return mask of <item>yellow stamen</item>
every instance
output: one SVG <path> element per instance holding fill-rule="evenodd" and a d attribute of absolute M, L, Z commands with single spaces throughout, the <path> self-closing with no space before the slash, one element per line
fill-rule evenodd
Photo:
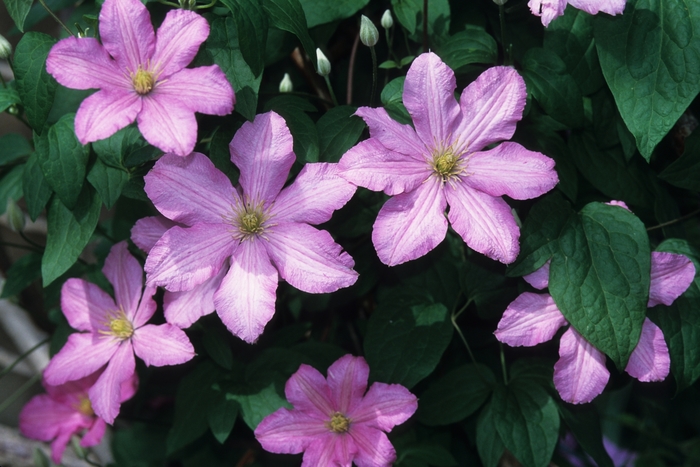
<path fill-rule="evenodd" d="M 236 229 L 232 232 L 233 237 L 242 241 L 259 237 L 265 238 L 265 230 L 273 225 L 269 223 L 270 216 L 264 206 L 264 202 L 255 203 L 248 201 L 243 204 L 239 203 L 232 207 L 233 215 L 229 217 L 225 215 L 224 220 L 232 224 Z"/>
<path fill-rule="evenodd" d="M 90 401 L 87 395 L 82 395 L 77 405 L 76 409 L 81 413 L 86 416 L 90 417 L 94 416 L 94 412 Z"/>
<path fill-rule="evenodd" d="M 463 153 L 455 150 L 455 144 L 444 148 L 440 143 L 432 152 L 431 159 L 429 162 L 435 175 L 444 183 L 452 183 L 460 178 L 458 176 L 465 174 L 465 160 L 461 157 Z"/>
<path fill-rule="evenodd" d="M 154 73 L 150 71 L 145 70 L 140 64 L 136 72 L 131 74 L 132 83 L 136 92 L 140 95 L 145 95 L 149 93 L 153 88 L 155 84 L 155 80 Z"/>
<path fill-rule="evenodd" d="M 108 336 L 112 336 L 122 340 L 128 339 L 133 336 L 134 330 L 132 323 L 126 316 L 123 310 L 120 309 L 108 315 L 108 320 L 105 324 L 110 330 L 100 330 L 99 333 Z"/>
<path fill-rule="evenodd" d="M 332 414 L 330 421 L 325 424 L 332 432 L 337 433 L 344 433 L 348 431 L 351 420 L 339 412 L 336 412 Z"/>

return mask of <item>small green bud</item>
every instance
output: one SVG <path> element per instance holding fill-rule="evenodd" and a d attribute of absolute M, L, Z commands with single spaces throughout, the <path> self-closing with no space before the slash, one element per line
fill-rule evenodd
<path fill-rule="evenodd" d="M 394 23 L 392 15 L 389 9 L 387 9 L 383 14 L 381 20 L 381 26 L 385 29 L 389 29 L 392 27 Z"/>
<path fill-rule="evenodd" d="M 363 14 L 361 17 L 360 40 L 366 46 L 370 47 L 374 47 L 378 41 L 378 31 L 376 27 L 370 19 Z"/>
<path fill-rule="evenodd" d="M 9 227 L 15 232 L 19 232 L 23 230 L 25 226 L 25 218 L 24 214 L 21 209 L 17 204 L 12 198 L 8 198 L 6 210 Z"/>
<path fill-rule="evenodd" d="M 290 77 L 288 73 L 285 73 L 284 76 L 279 85 L 279 92 L 282 93 L 288 93 L 293 91 L 293 84 Z"/>
<path fill-rule="evenodd" d="M 12 47 L 8 40 L 4 37 L 5 36 L 0 35 L 0 59 L 7 59 L 11 56 L 12 52 Z"/>
<path fill-rule="evenodd" d="M 508 0 L 493 0 L 494 3 L 500 6 L 504 5 L 507 1 Z"/>
<path fill-rule="evenodd" d="M 329 75 L 331 70 L 331 65 L 328 59 L 323 53 L 319 47 L 316 50 L 318 69 L 317 71 L 319 75 L 325 77 Z"/>

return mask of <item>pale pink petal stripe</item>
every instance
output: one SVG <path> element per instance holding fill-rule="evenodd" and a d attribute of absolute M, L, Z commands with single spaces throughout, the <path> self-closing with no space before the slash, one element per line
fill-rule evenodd
<path fill-rule="evenodd" d="M 95 329 L 102 329 L 107 321 L 108 313 L 117 309 L 113 299 L 105 292 L 96 285 L 79 278 L 70 278 L 63 285 L 61 291 L 61 308 L 65 316 L 72 328 L 81 331 L 91 331 Z"/>
<path fill-rule="evenodd" d="M 177 224 L 174 222 L 162 216 L 150 216 L 138 220 L 131 230 L 131 240 L 143 251 L 148 253 L 166 231 Z"/>
<path fill-rule="evenodd" d="M 558 182 L 558 176 L 554 169 L 554 160 L 539 153 L 527 150 L 517 143 L 505 142 L 490 150 L 471 154 L 466 165 L 467 176 L 462 179 L 469 186 L 493 196 L 507 195 L 512 198 L 521 200 L 535 198 L 551 190 Z"/>
<path fill-rule="evenodd" d="M 329 221 L 334 211 L 344 206 L 351 198 L 356 191 L 356 187 L 338 175 L 338 164 L 322 163 L 308 163 L 302 169 L 292 184 L 282 190 L 275 200 L 270 212 L 274 217 L 276 223 L 291 222 L 302 222 L 310 224 L 319 224 Z"/>
<path fill-rule="evenodd" d="M 357 426 L 352 428 L 349 433 L 354 442 L 357 452 L 353 459 L 354 462 L 357 467 L 391 467 L 396 460 L 396 453 L 393 446 L 384 432 L 368 426 Z"/>
<path fill-rule="evenodd" d="M 402 385 L 375 382 L 360 402 L 348 415 L 356 423 L 360 423 L 386 431 L 391 431 L 394 426 L 401 424 L 410 418 L 417 409 L 418 398 Z"/>
<path fill-rule="evenodd" d="M 245 122 L 235 135 L 229 146 L 232 162 L 240 169 L 240 184 L 247 201 L 271 203 L 279 193 L 286 181 L 289 171 L 295 160 L 292 137 L 284 119 L 274 112 L 256 115 L 254 122 Z"/>
<path fill-rule="evenodd" d="M 90 333 L 75 333 L 70 335 L 64 347 L 52 358 L 44 372 L 44 378 L 47 384 L 54 385 L 62 384 L 68 381 L 80 379 L 97 371 L 105 365 L 113 356 L 119 346 L 120 342 L 110 337 L 103 337 Z"/>
<path fill-rule="evenodd" d="M 613 15 L 615 15 L 623 13 L 626 4 L 626 0 L 568 0 L 569 4 L 576 8 L 591 14 L 596 14 L 600 12 L 604 12 Z"/>
<path fill-rule="evenodd" d="M 225 217 L 233 215 L 233 205 L 237 203 L 239 198 L 230 181 L 204 154 L 193 153 L 185 158 L 171 154 L 166 154 L 158 160 L 153 168 L 144 178 L 146 194 L 160 212 L 169 219 L 189 226 L 198 223 L 221 223 L 225 221 Z"/>
<path fill-rule="evenodd" d="M 157 308 L 157 304 L 153 297 L 157 291 L 157 286 L 147 286 L 144 289 L 141 301 L 133 317 L 132 322 L 134 328 L 138 328 L 147 322 L 154 314 Z"/>
<path fill-rule="evenodd" d="M 327 231 L 317 229 L 307 224 L 297 223 L 287 223 L 274 226 L 268 236 L 269 240 L 264 244 L 271 259 L 279 272 L 280 276 L 297 289 L 310 293 L 329 293 L 356 283 L 358 275 L 353 269 L 354 261 L 333 239 Z"/>
<path fill-rule="evenodd" d="M 647 318 L 645 319 L 639 341 L 630 357 L 625 371 L 632 376 L 643 382 L 660 381 L 664 380 L 668 375 L 670 368 L 670 358 L 668 349 L 661 329 Z"/>
<path fill-rule="evenodd" d="M 308 446 L 304 453 L 302 467 L 332 466 L 335 467 L 351 467 L 352 463 L 352 459 L 356 457 L 358 450 L 351 436 L 340 436 L 329 431 L 324 435 L 317 436 L 316 441 Z"/>
<path fill-rule="evenodd" d="M 167 323 L 160 325 L 155 325 L 149 324 L 136 329 L 132 338 L 133 349 L 135 354 L 144 361 L 147 366 L 159 366 L 176 365 L 181 364 L 190 360 L 194 357 L 194 349 L 187 335 L 179 328 L 173 325 Z"/>
<path fill-rule="evenodd" d="M 234 252 L 232 258 L 232 263 L 228 272 L 214 296 L 214 302 L 218 313 L 222 321 L 232 333 L 249 343 L 255 342 L 263 331 L 266 324 L 273 316 L 275 309 L 276 291 L 278 280 L 278 273 L 271 263 L 267 253 L 259 238 L 242 242 Z"/>
<path fill-rule="evenodd" d="M 119 413 L 121 404 L 121 384 L 131 378 L 135 371 L 135 362 L 133 349 L 130 341 L 123 341 L 111 359 L 105 370 L 88 393 L 94 412 L 108 423 L 112 424 Z"/>
<path fill-rule="evenodd" d="M 500 66 L 488 68 L 473 82 L 467 86 L 461 94 L 460 103 L 462 118 L 459 128 L 455 132 L 455 137 L 472 152 L 478 151 L 493 143 L 511 138 L 515 132 L 516 124 L 522 117 L 527 95 L 524 81 L 514 68 Z"/>
<path fill-rule="evenodd" d="M 134 121 L 142 106 L 142 99 L 137 93 L 111 88 L 106 88 L 95 93 L 83 100 L 76 114 L 75 121 L 75 132 L 81 143 L 85 144 L 107 138 Z"/>
<path fill-rule="evenodd" d="M 233 90 L 225 75 L 217 65 L 202 67 L 191 69 L 183 69 L 172 75 L 165 81 L 159 82 L 154 92 L 163 98 L 178 102 L 185 108 L 193 112 L 199 112 L 212 115 L 226 115 L 232 112 L 235 100 Z"/>
<path fill-rule="evenodd" d="M 424 162 L 430 153 L 430 148 L 433 145 L 426 146 L 410 125 L 398 123 L 389 116 L 383 107 L 374 108 L 370 107 L 360 107 L 355 114 L 363 119 L 369 128 L 371 138 L 376 140 L 383 146 L 391 151 L 403 154 L 409 158 L 413 159 L 419 162 Z"/>
<path fill-rule="evenodd" d="M 660 304 L 671 305 L 673 301 L 685 292 L 695 278 L 695 268 L 691 260 L 684 255 L 662 252 L 652 252 L 651 261 L 651 280 L 648 307 L 652 307 Z"/>
<path fill-rule="evenodd" d="M 143 285 L 143 269 L 140 264 L 128 251 L 128 246 L 125 240 L 114 245 L 111 249 L 105 261 L 102 271 L 106 277 L 113 286 L 117 305 L 124 311 L 129 320 L 133 320 L 140 301 Z"/>
<path fill-rule="evenodd" d="M 508 306 L 503 315 L 494 334 L 498 340 L 511 346 L 533 346 L 551 340 L 561 326 L 568 324 L 566 320 L 554 302 L 550 294 L 537 294 L 526 292 L 520 295 Z"/>
<path fill-rule="evenodd" d="M 432 148 L 442 145 L 449 146 L 459 135 L 453 133 L 461 117 L 460 110 L 454 95 L 456 84 L 454 73 L 436 54 L 430 52 L 422 54 L 415 59 L 407 73 L 403 94 L 403 102 L 412 117 L 417 134 L 427 147 Z"/>
<path fill-rule="evenodd" d="M 205 18 L 192 11 L 176 9 L 168 12 L 156 34 L 155 50 L 152 57 L 152 67 L 158 73 L 160 79 L 167 78 L 173 73 L 185 68 L 194 58 L 200 46 L 206 39 L 209 34 L 209 25 Z"/>
<path fill-rule="evenodd" d="M 127 69 L 131 72 L 136 72 L 139 65 L 146 65 L 148 59 L 152 56 L 155 45 L 155 36 L 149 13 L 145 6 L 138 0 L 105 0 L 99 15 L 99 30 L 101 39 L 105 48 L 117 61 L 122 69 Z"/>
<path fill-rule="evenodd" d="M 446 187 L 445 193 L 450 207 L 448 217 L 453 228 L 464 240 L 470 248 L 491 258 L 506 264 L 512 263 L 516 258 L 519 252 L 519 229 L 512 214 L 510 206 L 500 197 L 493 197 L 485 193 L 472 189 L 464 183 L 459 182 Z"/>
<path fill-rule="evenodd" d="M 110 57 L 102 45 L 94 38 L 83 38 L 69 37 L 60 41 L 50 49 L 46 62 L 46 70 L 61 84 L 72 89 L 113 88 L 120 88 L 126 91 L 133 89 L 131 81 Z"/>
<path fill-rule="evenodd" d="M 229 257 L 236 247 L 237 241 L 232 238 L 230 230 L 232 226 L 225 224 L 197 224 L 188 228 L 174 227 L 166 232 L 151 250 L 146 261 L 145 268 L 147 275 L 147 284 L 153 286 L 162 286 L 171 291 L 183 291 L 190 290 L 217 274 L 220 270 L 225 260 Z"/>
<path fill-rule="evenodd" d="M 379 258 L 383 263 L 392 266 L 421 257 L 436 247 L 445 237 L 447 230 L 447 221 L 444 215 L 446 204 L 444 189 L 440 182 L 434 178 L 430 178 L 423 184 L 413 191 L 395 196 L 387 201 L 381 209 L 373 227 L 372 239 Z"/>
<path fill-rule="evenodd" d="M 527 275 L 523 276 L 523 279 L 536 289 L 541 290 L 548 287 L 550 267 L 551 260 L 548 260 L 544 265 L 532 273 Z"/>
<path fill-rule="evenodd" d="M 339 162 L 339 175 L 355 185 L 364 187 L 374 191 L 383 191 L 389 195 L 395 195 L 412 191 L 416 189 L 431 176 L 431 168 L 425 160 L 419 161 L 399 153 L 387 149 L 373 137 L 359 143 L 345 153 Z"/>
<path fill-rule="evenodd" d="M 321 420 L 311 419 L 305 414 L 296 410 L 290 410 L 286 408 L 281 408 L 263 419 L 255 430 L 255 436 L 266 451 L 281 454 L 297 454 L 305 450 L 308 446 L 319 442 L 319 436 L 331 433 Z"/>
<path fill-rule="evenodd" d="M 327 380 L 333 407 L 338 411 L 349 416 L 354 410 L 356 406 L 366 392 L 369 375 L 369 366 L 362 357 L 357 357 L 347 354 L 336 361 L 328 368 L 327 375 Z"/>
<path fill-rule="evenodd" d="M 217 275 L 188 291 L 182 292 L 172 292 L 166 291 L 164 295 L 163 304 L 164 314 L 167 322 L 184 329 L 189 327 L 202 316 L 209 314 L 215 311 L 214 298 L 214 294 L 219 287 L 223 278 L 228 271 L 228 267 L 224 266 Z"/>
<path fill-rule="evenodd" d="M 304 417 L 316 419 L 325 422 L 329 421 L 331 416 L 337 409 L 327 381 L 319 371 L 308 365 L 302 364 L 297 371 L 290 377 L 285 386 L 285 395 L 287 399 L 294 407 L 296 412 L 304 414 Z"/>
<path fill-rule="evenodd" d="M 197 138 L 197 123 L 193 111 L 172 100 L 170 96 L 159 93 L 157 89 L 142 98 L 142 108 L 137 117 L 138 128 L 147 141 L 165 152 L 170 152 L 185 157 L 193 151 Z"/>
<path fill-rule="evenodd" d="M 603 391 L 609 379 L 609 373 L 605 365 L 605 355 L 594 347 L 577 332 L 573 328 L 569 328 L 561 337 L 559 352 L 560 358 L 554 366 L 554 385 L 564 401 L 575 404 L 588 403 Z"/>

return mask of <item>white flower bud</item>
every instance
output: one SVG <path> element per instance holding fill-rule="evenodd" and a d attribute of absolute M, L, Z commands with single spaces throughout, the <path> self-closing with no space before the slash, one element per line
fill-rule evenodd
<path fill-rule="evenodd" d="M 4 37 L 5 36 L 0 35 L 0 59 L 5 59 L 9 58 L 12 53 L 12 47 L 8 40 Z"/>
<path fill-rule="evenodd" d="M 293 90 L 293 84 L 290 77 L 288 73 L 285 73 L 284 76 L 279 85 L 279 92 L 281 93 L 285 93 L 292 92 Z"/>
<path fill-rule="evenodd" d="M 371 47 L 375 46 L 378 40 L 378 31 L 376 27 L 370 19 L 364 15 L 361 16 L 360 38 L 361 42 L 366 46 Z"/>
<path fill-rule="evenodd" d="M 331 65 L 328 59 L 323 53 L 320 48 L 317 48 L 316 51 L 317 58 L 318 74 L 325 77 L 329 75 L 331 70 Z"/>
<path fill-rule="evenodd" d="M 392 15 L 389 9 L 387 9 L 383 14 L 381 20 L 381 26 L 385 29 L 389 29 L 392 27 L 394 23 Z"/>
<path fill-rule="evenodd" d="M 25 218 L 24 214 L 21 209 L 17 204 L 12 198 L 8 198 L 6 210 L 9 227 L 15 232 L 19 232 L 23 230 L 25 226 Z"/>

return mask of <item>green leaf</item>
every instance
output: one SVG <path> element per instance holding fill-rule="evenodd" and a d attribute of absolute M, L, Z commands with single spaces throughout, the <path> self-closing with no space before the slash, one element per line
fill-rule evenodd
<path fill-rule="evenodd" d="M 278 29 L 289 32 L 298 37 L 302 45 L 313 64 L 316 71 L 317 67 L 316 52 L 316 47 L 308 32 L 308 27 L 304 11 L 299 0 L 263 0 L 263 6 L 269 17 L 272 26 Z"/>
<path fill-rule="evenodd" d="M 227 393 L 226 397 L 231 400 L 237 401 L 240 405 L 243 419 L 250 429 L 254 430 L 263 418 L 282 407 L 293 408 L 288 402 L 278 394 L 273 383 L 261 390 L 253 394 L 237 394 Z"/>
<path fill-rule="evenodd" d="M 230 370 L 233 368 L 233 355 L 230 346 L 226 343 L 225 339 L 218 330 L 214 329 L 208 328 L 203 338 L 203 344 L 206 351 L 212 359 L 212 360 L 225 369 Z"/>
<path fill-rule="evenodd" d="M 110 209 L 119 198 L 124 188 L 129 181 L 130 177 L 129 173 L 125 170 L 112 167 L 105 164 L 98 157 L 87 176 L 87 179 L 97 191 L 107 208 Z"/>
<path fill-rule="evenodd" d="M 396 18 L 408 31 L 411 36 L 422 34 L 423 26 L 423 12 L 424 2 L 421 0 L 393 0 L 391 1 Z M 429 2 L 428 17 L 428 36 L 431 37 L 446 35 L 449 30 L 450 22 L 450 9 L 448 0 L 433 0 Z"/>
<path fill-rule="evenodd" d="M 392 80 L 383 88 L 381 95 L 381 100 L 388 114 L 395 120 L 401 123 L 410 124 L 412 120 L 402 101 L 403 87 L 404 87 L 405 77 L 400 77 Z"/>
<path fill-rule="evenodd" d="M 454 369 L 431 385 L 420 397 L 420 403 L 416 416 L 420 422 L 430 426 L 445 425 L 461 421 L 476 411 L 486 401 L 496 383 L 495 377 L 489 368 L 481 364 L 467 364 Z"/>
<path fill-rule="evenodd" d="M 105 165 L 120 169 L 134 167 L 149 161 L 160 155 L 162 152 L 145 141 L 141 134 L 136 126 L 130 125 L 125 128 L 120 130 L 108 138 L 92 143 L 92 148 Z"/>
<path fill-rule="evenodd" d="M 332 1 L 324 0 L 299 0 L 304 11 L 308 27 L 309 28 L 350 17 L 366 6 L 370 0 L 336 0 Z"/>
<path fill-rule="evenodd" d="M 440 44 L 437 50 L 439 55 L 447 65 L 455 71 L 464 66 L 475 63 L 481 63 L 492 64 L 496 62 L 497 56 L 497 46 L 496 42 L 491 35 L 487 33 L 483 27 L 467 24 L 464 30 L 459 32 Z"/>
<path fill-rule="evenodd" d="M 256 77 L 248 64 L 245 60 L 240 49 L 239 40 L 235 21 L 232 17 L 228 16 L 224 18 L 218 18 L 211 23 L 211 33 L 205 44 L 205 51 L 213 62 L 221 67 L 234 89 L 236 97 L 235 111 L 247 119 L 252 121 L 256 115 L 258 95 L 262 74 Z"/>
<path fill-rule="evenodd" d="M 415 443 L 415 442 L 396 453 L 400 456 L 395 464 L 399 467 L 413 467 L 424 466 L 449 467 L 459 465 L 448 449 L 436 443 L 423 442 Z"/>
<path fill-rule="evenodd" d="M 82 145 L 75 135 L 73 120 L 74 114 L 66 114 L 46 132 L 35 140 L 36 149 L 38 160 L 46 181 L 68 209 L 72 209 L 75 207 L 82 189 L 86 174 L 90 147 Z"/>
<path fill-rule="evenodd" d="M 600 203 L 589 203 L 580 213 L 579 217 L 570 220 L 559 240 L 559 252 L 553 256 L 550 268 L 549 290 L 559 309 L 571 325 L 596 348 L 610 356 L 619 369 L 624 369 L 631 354 L 637 344 L 646 312 L 650 282 L 650 252 L 648 236 L 642 222 L 633 214 L 625 209 Z"/>
<path fill-rule="evenodd" d="M 537 100 L 545 111 L 553 118 L 571 128 L 583 126 L 583 104 L 581 92 L 578 86 L 566 69 L 566 65 L 558 55 L 545 49 L 539 48 L 530 48 L 523 58 L 523 74 L 528 90 Z"/>
<path fill-rule="evenodd" d="M 481 412 L 477 422 L 476 437 L 477 450 L 484 467 L 497 467 L 502 456 L 505 450 L 505 446 L 496 428 L 493 405 L 493 401 L 487 404 Z"/>
<path fill-rule="evenodd" d="M 0 154 L 0 166 L 8 165 L 16 162 L 19 160 L 32 154 L 33 150 L 28 141 L 21 135 L 15 133 L 12 133 L 0 136 L 0 146 L 3 150 Z"/>
<path fill-rule="evenodd" d="M 27 119 L 34 130 L 38 133 L 42 132 L 52 105 L 57 84 L 54 78 L 47 73 L 45 67 L 46 57 L 56 40 L 45 34 L 36 32 L 27 32 L 18 43 L 14 56 L 13 69 L 15 76 L 16 87 L 26 112 Z"/>
<path fill-rule="evenodd" d="M 32 6 L 33 0 L 4 0 L 5 5 L 9 14 L 15 23 L 20 32 L 24 32 L 24 23 L 27 16 Z"/>
<path fill-rule="evenodd" d="M 355 145 L 366 126 L 362 119 L 354 115 L 356 107 L 342 105 L 331 109 L 318 120 L 316 124 L 319 141 L 319 160 L 326 162 L 338 162 L 341 156 L 348 150 Z"/>
<path fill-rule="evenodd" d="M 599 467 L 615 467 L 603 443 L 603 437 L 600 420 L 597 411 L 592 407 L 587 407 L 585 410 L 577 409 L 568 410 L 568 407 L 559 406 L 559 410 L 566 424 L 573 434 L 579 444 L 585 451 L 589 455 L 593 458 Z"/>
<path fill-rule="evenodd" d="M 22 182 L 24 170 L 24 165 L 17 165 L 1 177 L 0 182 L 0 214 L 6 213 L 8 198 L 17 201 L 22 197 L 23 191 Z"/>
<path fill-rule="evenodd" d="M 52 195 L 52 191 L 49 185 L 46 181 L 40 166 L 38 153 L 34 152 L 29 158 L 24 167 L 23 180 L 22 182 L 25 200 L 30 218 L 35 221 L 46 205 Z"/>
<path fill-rule="evenodd" d="M 313 120 L 308 116 L 306 112 L 315 112 L 318 110 L 306 100 L 297 96 L 289 95 L 281 95 L 273 98 L 266 102 L 264 111 L 273 110 L 284 118 L 293 137 L 293 149 L 298 161 L 302 163 L 313 162 L 318 162 L 319 152 L 319 137 Z"/>
<path fill-rule="evenodd" d="M 54 197 L 48 209 L 46 249 L 42 261 L 42 275 L 44 287 L 47 286 L 71 267 L 78 258 L 92 236 L 98 220 L 102 201 L 89 185 L 86 185 L 80 195 L 78 203 L 73 211 L 67 209 L 58 198 Z"/>
<path fill-rule="evenodd" d="M 401 384 L 409 389 L 432 372 L 435 368 L 451 339 L 453 330 L 448 310 L 443 304 L 428 302 L 427 298 L 397 291 L 391 298 L 387 298 L 377 306 L 369 321 L 364 346 L 367 361 L 371 369 L 371 379 L 377 381 Z"/>
<path fill-rule="evenodd" d="M 14 104 L 20 104 L 21 102 L 19 94 L 15 88 L 15 81 L 11 81 L 6 87 L 0 87 L 0 112 L 3 112 L 7 109 Z"/>
<path fill-rule="evenodd" d="M 386 60 L 378 65 L 378 68 L 385 69 L 389 69 L 398 68 L 398 64 L 395 61 L 391 60 Z"/>
<path fill-rule="evenodd" d="M 208 422 L 210 430 L 219 443 L 224 444 L 231 432 L 233 428 L 238 415 L 239 405 L 235 400 L 228 399 L 225 394 L 220 392 L 215 402 L 210 405 L 208 416 Z"/>
<path fill-rule="evenodd" d="M 41 277 L 41 267 L 42 254 L 32 252 L 21 257 L 11 265 L 7 272 L 7 278 L 4 284 L 0 298 L 8 298 L 17 295 L 25 289 L 35 281 Z"/>
<path fill-rule="evenodd" d="M 167 427 L 160 423 L 147 424 L 135 421 L 113 432 L 112 450 L 117 466 L 143 467 L 161 467 L 166 465 L 166 445 Z"/>
<path fill-rule="evenodd" d="M 612 92 L 623 119 L 635 138 L 639 150 L 647 162 L 657 144 L 673 126 L 700 90 L 700 57 L 697 52 L 700 48 L 700 3 L 692 1 L 660 0 L 639 0 L 627 2 L 624 16 L 597 15 L 595 19 L 595 40 L 604 76 Z"/>
<path fill-rule="evenodd" d="M 231 10 L 237 26 L 240 50 L 243 57 L 249 66 L 254 76 L 259 76 L 264 67 L 264 55 L 267 38 L 268 24 L 268 18 L 264 11 L 260 0 L 222 0 L 222 3 Z"/>
<path fill-rule="evenodd" d="M 507 388 L 499 386 L 494 393 L 492 400 L 493 419 L 496 430 L 506 448 L 521 462 L 524 467 L 544 467 L 548 466 L 557 441 L 560 421 L 555 402 L 541 386 L 529 382 L 519 381 L 513 381 Z"/>
<path fill-rule="evenodd" d="M 659 177 L 671 184 L 683 188 L 695 191 L 700 191 L 700 132 L 694 131 L 685 141 L 685 146 L 684 151 L 680 158 L 675 161 L 660 173 Z"/>

